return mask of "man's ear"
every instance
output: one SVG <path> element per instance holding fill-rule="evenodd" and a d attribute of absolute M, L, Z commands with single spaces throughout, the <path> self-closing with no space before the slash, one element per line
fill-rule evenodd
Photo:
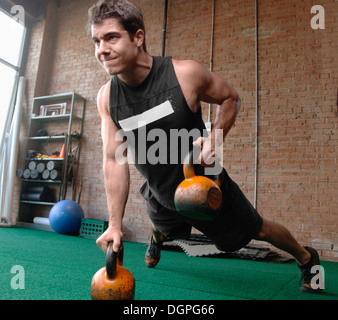
<path fill-rule="evenodd" d="M 136 43 L 138 47 L 142 47 L 145 40 L 145 34 L 143 30 L 141 29 L 139 29 L 139 31 L 138 29 L 134 35 L 134 40 Z"/>

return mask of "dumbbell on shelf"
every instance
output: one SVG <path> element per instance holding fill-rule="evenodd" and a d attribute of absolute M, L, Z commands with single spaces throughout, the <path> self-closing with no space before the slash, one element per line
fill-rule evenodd
<path fill-rule="evenodd" d="M 29 179 L 31 175 L 31 170 L 29 169 L 24 169 L 23 174 L 23 179 Z"/>
<path fill-rule="evenodd" d="M 37 165 L 36 161 L 30 161 L 28 164 L 27 168 L 31 170 L 35 170 L 37 166 Z"/>
<path fill-rule="evenodd" d="M 48 161 L 47 164 L 47 168 L 49 171 L 56 170 L 60 170 L 62 166 L 62 163 L 55 161 Z"/>
<path fill-rule="evenodd" d="M 46 167 L 45 163 L 41 162 L 37 164 L 36 170 L 40 173 L 42 173 L 46 168 Z"/>
<path fill-rule="evenodd" d="M 42 173 L 42 179 L 47 180 L 60 180 L 61 178 L 61 171 L 57 170 L 51 170 L 45 169 Z"/>

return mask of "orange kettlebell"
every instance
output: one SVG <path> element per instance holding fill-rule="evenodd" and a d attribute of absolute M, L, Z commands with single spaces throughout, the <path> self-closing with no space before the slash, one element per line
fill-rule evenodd
<path fill-rule="evenodd" d="M 177 188 L 174 197 L 174 201 L 177 212 L 184 216 L 195 219 L 209 221 L 216 217 L 222 205 L 223 200 L 222 193 L 220 189 L 223 177 L 222 172 L 214 181 L 209 178 L 202 176 L 196 176 L 195 173 L 193 163 L 193 152 L 191 151 L 187 156 L 189 161 L 184 161 L 183 169 L 185 180 L 182 181 Z"/>
<path fill-rule="evenodd" d="M 96 272 L 92 279 L 91 285 L 91 289 L 90 293 L 93 300 L 131 300 L 134 298 L 135 290 L 135 280 L 131 272 L 122 266 L 123 262 L 123 246 L 119 253 L 115 253 L 113 250 L 113 242 L 109 243 L 109 244 L 106 256 L 106 267 L 102 268 Z"/>

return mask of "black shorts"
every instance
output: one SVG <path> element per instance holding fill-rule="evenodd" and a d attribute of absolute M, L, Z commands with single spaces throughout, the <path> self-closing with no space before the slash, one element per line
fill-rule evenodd
<path fill-rule="evenodd" d="M 228 175 L 224 169 L 224 179 L 221 188 L 223 196 L 223 205 L 221 210 L 217 217 L 211 221 L 204 221 L 192 219 L 182 216 L 176 212 L 166 208 L 159 203 L 149 191 L 145 198 L 147 202 L 147 211 L 150 218 L 155 227 L 165 236 L 169 239 L 188 239 L 190 235 L 192 226 L 200 231 L 210 239 L 220 251 L 234 251 L 243 247 L 251 241 L 258 233 L 262 227 L 263 219 L 251 204 L 237 185 Z"/>

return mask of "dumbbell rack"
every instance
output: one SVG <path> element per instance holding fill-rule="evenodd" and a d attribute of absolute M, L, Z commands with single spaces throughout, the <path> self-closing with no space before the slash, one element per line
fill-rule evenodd
<path fill-rule="evenodd" d="M 32 114 L 29 126 L 27 142 L 27 156 L 25 160 L 25 166 L 21 170 L 29 170 L 29 164 L 32 166 L 42 164 L 46 167 L 52 161 L 58 168 L 56 175 L 52 178 L 43 176 L 42 172 L 38 173 L 34 170 L 34 175 L 22 177 L 22 181 L 18 220 L 17 225 L 21 227 L 25 227 L 38 229 L 51 230 L 49 226 L 35 225 L 33 221 L 35 217 L 48 217 L 51 207 L 59 201 L 67 199 L 67 185 L 72 182 L 72 178 L 76 179 L 76 173 L 79 160 L 80 148 L 80 141 L 82 136 L 83 122 L 86 101 L 83 97 L 73 92 L 48 96 L 39 97 L 33 98 L 32 109 Z M 67 104 L 66 110 L 48 115 L 40 114 L 41 105 L 54 105 L 56 104 Z M 32 150 L 40 154 L 45 153 L 48 148 L 47 154 L 51 155 L 52 151 L 60 151 L 63 145 L 65 146 L 64 157 L 60 158 L 56 157 L 31 157 Z M 27 197 L 27 190 L 39 190 L 39 188 L 50 191 L 52 195 L 40 198 L 35 194 Z M 41 130 L 48 133 L 43 135 L 37 134 Z M 72 171 L 72 177 L 69 176 Z"/>

